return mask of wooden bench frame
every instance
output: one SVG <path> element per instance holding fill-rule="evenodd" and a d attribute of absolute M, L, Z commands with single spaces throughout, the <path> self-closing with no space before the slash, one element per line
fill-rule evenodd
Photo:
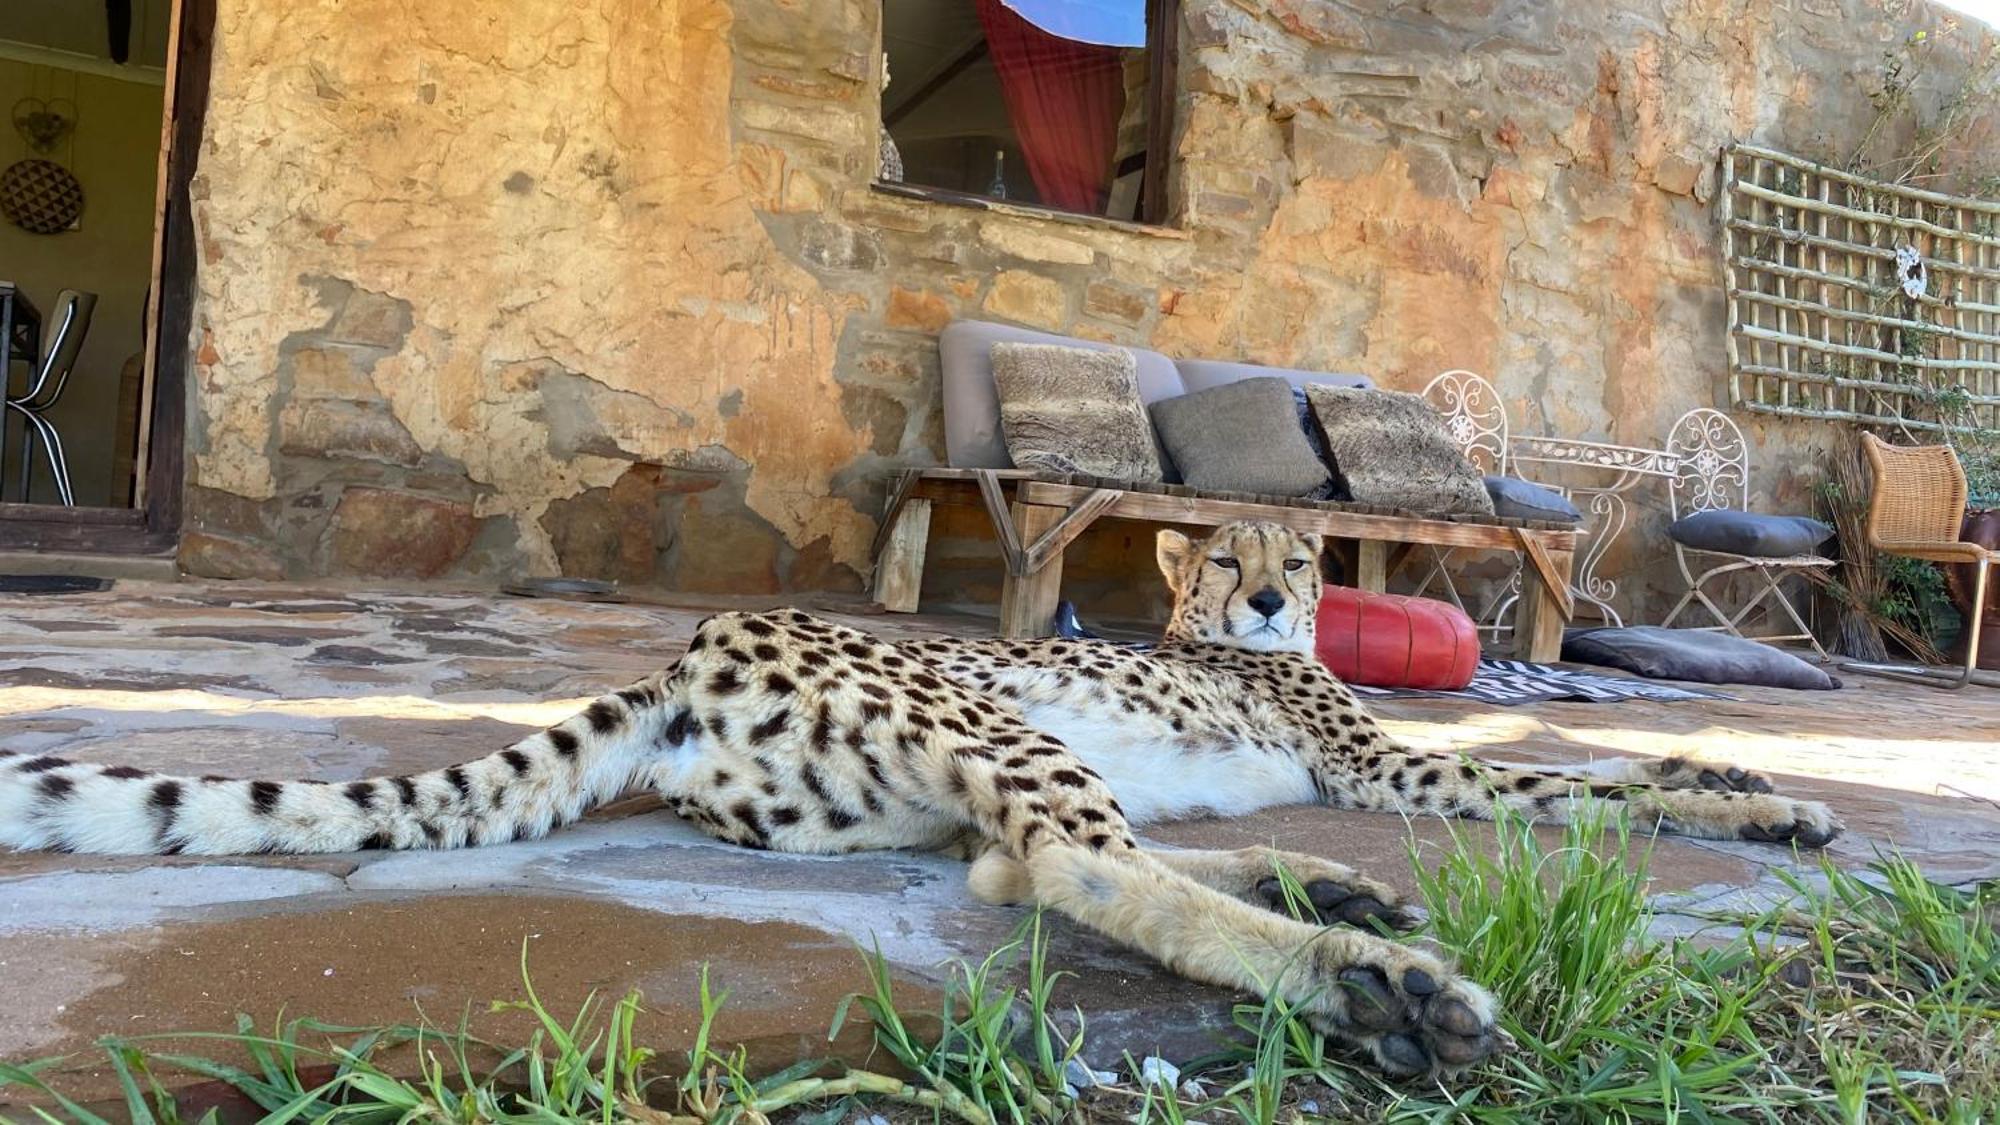
<path fill-rule="evenodd" d="M 1579 534 L 1574 528 L 1460 522 L 1403 515 L 1208 497 L 1049 481 L 1025 470 L 935 468 L 904 470 L 894 483 L 874 546 L 873 596 L 887 611 L 916 612 L 934 503 L 983 506 L 990 517 L 1005 566 L 999 625 L 1004 637 L 1051 636 L 1061 583 L 1063 553 L 1090 525 L 1105 518 L 1208 528 L 1243 519 L 1266 520 L 1324 536 L 1358 588 L 1377 592 L 1417 546 L 1473 548 L 1517 553 L 1526 563 L 1514 648 L 1518 658 L 1544 663 L 1558 660 L 1563 626 L 1575 611 L 1569 585 Z"/>

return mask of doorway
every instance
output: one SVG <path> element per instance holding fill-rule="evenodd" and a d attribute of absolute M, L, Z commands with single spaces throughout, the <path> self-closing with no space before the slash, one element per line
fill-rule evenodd
<path fill-rule="evenodd" d="M 130 554 L 172 551 L 180 523 L 186 381 L 195 263 L 188 195 L 206 102 L 214 0 L 8 0 L 0 9 L 0 351 L 7 375 L 0 430 L 0 548 Z"/>

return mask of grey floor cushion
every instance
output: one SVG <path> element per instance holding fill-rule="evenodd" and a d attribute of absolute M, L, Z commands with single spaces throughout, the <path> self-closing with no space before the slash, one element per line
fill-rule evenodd
<path fill-rule="evenodd" d="M 1683 545 L 1696 549 L 1746 556 L 1772 558 L 1814 554 L 1834 533 L 1834 528 L 1817 520 L 1798 516 L 1778 516 L 1722 509 L 1693 513 L 1676 521 L 1668 527 L 1668 535 Z"/>
<path fill-rule="evenodd" d="M 1493 515 L 1495 511 L 1480 474 L 1453 441 L 1441 417 L 1420 397 L 1406 393 L 1315 384 L 1304 388 L 1333 462 L 1331 466 L 1354 501 L 1405 508 L 1422 513 Z"/>
<path fill-rule="evenodd" d="M 1557 522 L 1581 522 L 1582 514 L 1569 499 L 1553 489 L 1519 478 L 1488 474 L 1482 479 L 1497 516 Z"/>
<path fill-rule="evenodd" d="M 1615 668 L 1646 677 L 1715 684 L 1739 684 L 1808 690 L 1828 690 L 1840 687 L 1840 681 L 1816 666 L 1769 645 L 1716 631 L 1639 626 L 1620 628 L 1571 629 L 1565 632 L 1561 655 L 1565 661 Z"/>
<path fill-rule="evenodd" d="M 1135 361 L 1130 353 L 1041 344 L 997 343 L 991 348 L 995 382 L 999 394 L 1002 428 L 1010 458 L 1019 467 L 1058 473 L 1081 473 L 1134 482 L 1159 482 L 1164 474 L 1137 385 Z"/>
<path fill-rule="evenodd" d="M 1196 488 L 1304 497 L 1326 487 L 1332 475 L 1310 447 L 1299 425 L 1290 384 L 1277 377 L 1257 377 L 1155 402 L 1149 408 L 1155 431 L 1186 484 Z"/>

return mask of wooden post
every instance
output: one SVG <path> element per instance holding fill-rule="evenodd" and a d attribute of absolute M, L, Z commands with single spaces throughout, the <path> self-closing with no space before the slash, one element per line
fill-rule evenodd
<path fill-rule="evenodd" d="M 1551 589 L 1549 576 L 1536 564 L 1522 567 L 1522 587 L 1514 631 L 1515 654 L 1518 659 L 1539 663 L 1550 663 L 1559 659 L 1566 617 L 1563 609 L 1567 585 L 1572 573 L 1574 551 L 1549 548 L 1544 553 L 1553 572 L 1560 580 L 1562 587 Z"/>
<path fill-rule="evenodd" d="M 900 613 L 917 613 L 932 513 L 932 500 L 916 498 L 905 500 L 896 516 L 874 565 L 873 597 L 886 611 Z"/>
<path fill-rule="evenodd" d="M 1043 637 L 1053 635 L 1055 613 L 1060 591 L 1063 562 L 1061 553 L 1055 553 L 1036 571 L 1018 575 L 1009 570 L 1003 583 L 1000 616 L 1000 634 L 1007 638 Z M 1021 541 L 1032 543 L 1060 521 L 1067 511 L 1063 507 L 1015 502 L 1010 505 L 1011 521 Z"/>
<path fill-rule="evenodd" d="M 1389 574 L 1388 560 L 1390 552 L 1390 543 L 1378 540 L 1362 540 L 1355 544 L 1355 569 L 1352 579 L 1354 586 L 1369 593 L 1385 593 Z"/>

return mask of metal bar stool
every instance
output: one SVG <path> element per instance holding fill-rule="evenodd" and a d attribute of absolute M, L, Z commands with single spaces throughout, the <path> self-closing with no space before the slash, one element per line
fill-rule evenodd
<path fill-rule="evenodd" d="M 21 466 L 20 501 L 29 502 L 34 449 L 38 439 L 44 448 L 55 479 L 59 500 L 65 506 L 76 506 L 60 432 L 45 414 L 59 403 L 85 339 L 98 298 L 94 293 L 63 289 L 48 317 L 55 330 L 49 348 L 31 377 L 25 394 L 4 400 L 4 407 L 22 416 L 24 427 Z"/>

